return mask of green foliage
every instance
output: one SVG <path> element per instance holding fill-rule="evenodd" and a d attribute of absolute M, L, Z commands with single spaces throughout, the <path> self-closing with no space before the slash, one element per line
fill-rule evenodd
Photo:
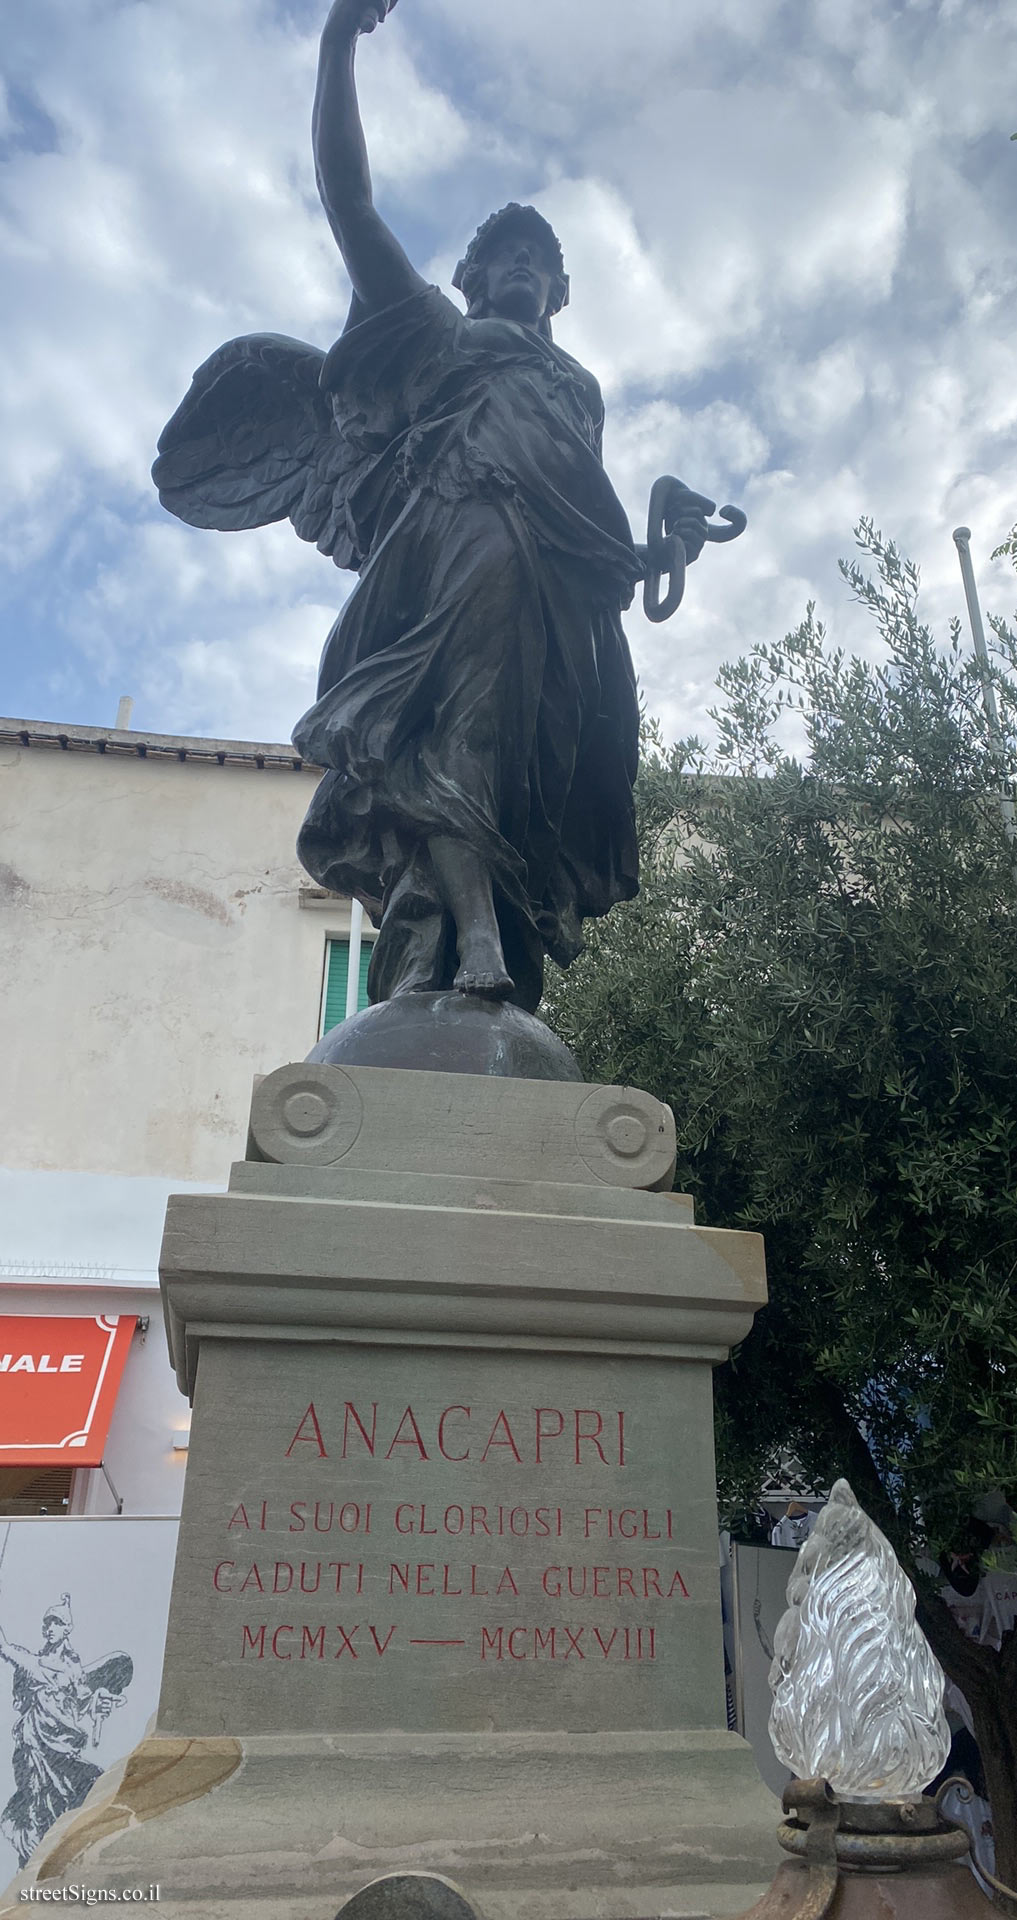
<path fill-rule="evenodd" d="M 716 1384 L 722 1502 L 733 1511 L 788 1452 L 820 1483 L 843 1471 L 909 1559 L 923 1537 L 937 1551 L 948 1544 L 980 1491 L 1003 1486 L 1017 1504 L 1017 882 L 1000 808 L 1000 766 L 986 737 L 980 680 L 956 629 L 940 649 L 917 617 L 918 573 L 867 521 L 856 532 L 876 578 L 856 563 L 841 568 L 853 593 L 872 613 L 886 646 L 881 664 L 847 657 L 831 646 L 813 608 L 780 646 L 759 645 L 720 675 L 716 749 L 691 739 L 668 751 L 648 727 L 637 799 L 643 862 L 642 895 L 592 928 L 585 956 L 548 986 L 548 1016 L 593 1080 L 640 1084 L 674 1106 L 679 1130 L 678 1184 L 695 1194 L 700 1220 L 764 1232 L 772 1302 Z M 1017 766 L 1017 635 L 994 621 L 993 669 L 1008 778 Z"/>

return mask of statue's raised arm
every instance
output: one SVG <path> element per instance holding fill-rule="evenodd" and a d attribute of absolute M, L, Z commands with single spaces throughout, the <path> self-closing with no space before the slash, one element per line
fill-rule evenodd
<path fill-rule="evenodd" d="M 384 23 L 396 0 L 334 0 L 323 30 L 312 129 L 319 195 L 355 290 L 349 319 L 329 351 L 266 333 L 230 341 L 206 359 L 161 437 L 154 475 L 164 505 L 192 525 L 239 531 L 288 517 L 299 535 L 360 576 L 325 644 L 315 701 L 293 732 L 298 752 L 322 770 L 297 846 L 304 867 L 323 888 L 360 899 L 378 927 L 367 981 L 371 1003 L 417 999 L 438 1018 L 448 990 L 534 1013 L 541 998 L 545 955 L 566 967 L 582 948 L 583 923 L 636 894 L 638 859 L 633 798 L 640 710 L 621 615 L 642 580 L 651 618 L 665 618 L 680 600 L 686 562 L 735 528 L 709 529 L 711 502 L 669 475 L 656 485 L 646 547 L 639 549 L 601 461 L 602 398 L 595 378 L 555 342 L 552 323 L 570 297 L 560 240 L 538 209 L 511 201 L 481 223 L 452 276 L 466 310 L 423 281 L 376 209 L 355 81 L 357 40 Z M 321 1044 L 360 1046 L 356 1021 L 347 1035 Z M 401 1031 L 399 1008 L 376 1031 Z"/>
<path fill-rule="evenodd" d="M 47 1678 L 38 1655 L 8 1639 L 0 1628 L 0 1658 L 8 1662 L 35 1684 L 44 1684 Z"/>
<path fill-rule="evenodd" d="M 361 34 L 370 32 L 387 17 L 397 0 L 334 0 L 322 34 L 312 125 L 312 139 L 318 191 L 360 305 L 368 311 L 392 305 L 425 286 L 401 246 L 374 206 L 369 163 L 357 97 L 354 71 L 356 43 Z"/>

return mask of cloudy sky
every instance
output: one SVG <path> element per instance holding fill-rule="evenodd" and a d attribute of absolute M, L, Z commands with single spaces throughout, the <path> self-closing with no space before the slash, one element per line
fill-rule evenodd
<path fill-rule="evenodd" d="M 1017 11 L 1012 0 L 501 0 L 402 0 L 383 29 L 361 44 L 358 67 L 378 204 L 422 271 L 444 285 L 477 222 L 508 198 L 535 200 L 561 233 L 574 294 L 555 336 L 600 377 L 608 405 L 607 464 L 640 538 L 650 481 L 663 470 L 750 514 L 749 530 L 734 546 L 706 550 L 678 617 L 660 629 L 631 614 L 628 631 L 647 703 L 671 736 L 704 727 L 717 665 L 796 623 L 811 597 L 845 646 L 868 650 L 872 632 L 836 574 L 865 512 L 921 564 L 928 616 L 941 626 L 963 605 L 951 528 L 968 522 L 985 605 L 1012 614 L 1017 582 L 989 553 L 1017 517 L 1017 87 Z M 0 595 L 1 711 L 14 716 L 110 725 L 121 693 L 133 695 L 138 728 L 281 741 L 310 700 L 320 645 L 351 582 L 284 525 L 234 536 L 191 531 L 161 511 L 147 476 L 159 432 L 201 361 L 223 340 L 248 330 L 285 332 L 327 347 L 344 318 L 349 288 L 315 195 L 307 125 L 325 0 L 0 0 L 4 77 L 0 100 Z"/>

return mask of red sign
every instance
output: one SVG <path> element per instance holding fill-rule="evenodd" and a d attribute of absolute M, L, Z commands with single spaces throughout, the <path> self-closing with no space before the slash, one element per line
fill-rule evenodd
<path fill-rule="evenodd" d="M 137 1318 L 133 1316 L 30 1317 L 0 1316 L 0 1466 L 30 1466 L 57 1463 L 80 1467 L 100 1466 L 112 1413 Z"/>

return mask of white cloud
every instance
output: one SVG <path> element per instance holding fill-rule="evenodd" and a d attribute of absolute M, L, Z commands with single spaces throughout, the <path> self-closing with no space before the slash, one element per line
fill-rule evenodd
<path fill-rule="evenodd" d="M 66 602 L 60 616 L 67 643 L 90 662 L 103 687 L 131 692 L 136 702 L 135 723 L 163 731 L 221 733 L 221 716 L 232 715 L 227 735 L 286 741 L 299 714 L 310 704 L 322 645 L 352 582 L 308 546 L 295 539 L 287 523 L 266 528 L 256 534 L 211 535 L 180 527 L 167 518 L 133 530 L 92 527 L 91 538 L 117 554 L 115 562 L 99 565 L 87 590 Z"/>
<path fill-rule="evenodd" d="M 596 371 L 607 398 L 629 383 L 690 373 L 700 367 L 708 353 L 709 332 L 702 320 L 664 280 L 650 248 L 640 240 L 632 212 L 617 191 L 595 179 L 558 181 L 540 196 L 542 209 L 555 226 L 569 235 L 567 262 L 576 290 L 575 300 L 557 324 L 557 337 L 565 348 Z"/>
<path fill-rule="evenodd" d="M 1012 117 L 1017 21 L 1007 0 L 801 0 L 718 0 L 706 14 L 689 0 L 645 0 L 637 15 L 609 0 L 513 0 L 512 6 L 464 7 L 461 0 L 405 0 L 361 54 L 362 95 L 379 201 L 420 263 L 447 277 L 478 219 L 507 198 L 536 198 L 563 235 L 575 295 L 556 336 L 601 378 L 609 404 L 606 460 L 640 537 L 650 481 L 663 470 L 750 512 L 748 533 L 691 570 L 686 604 L 670 628 L 650 628 L 635 611 L 628 625 L 648 701 L 673 733 L 703 726 L 719 661 L 792 625 L 813 596 L 842 640 L 870 650 L 876 638 L 836 578 L 857 514 L 867 510 L 923 564 L 929 614 L 941 625 L 962 605 L 950 530 L 971 523 L 990 602 L 1013 604 L 1012 578 L 984 557 L 1017 516 L 1012 440 L 1017 413 Z M 317 653 L 350 581 L 281 527 L 241 536 L 200 535 L 162 516 L 147 476 L 156 438 L 198 362 L 233 333 L 272 329 L 327 344 L 344 318 L 348 285 L 314 193 L 308 127 L 322 0 L 89 0 L 34 0 L 5 21 L 8 92 L 0 101 L 0 238 L 5 286 L 0 383 L 0 560 L 9 593 L 10 704 L 64 718 L 107 717 L 117 691 L 135 691 L 142 725 L 283 738 L 312 696 Z"/>

